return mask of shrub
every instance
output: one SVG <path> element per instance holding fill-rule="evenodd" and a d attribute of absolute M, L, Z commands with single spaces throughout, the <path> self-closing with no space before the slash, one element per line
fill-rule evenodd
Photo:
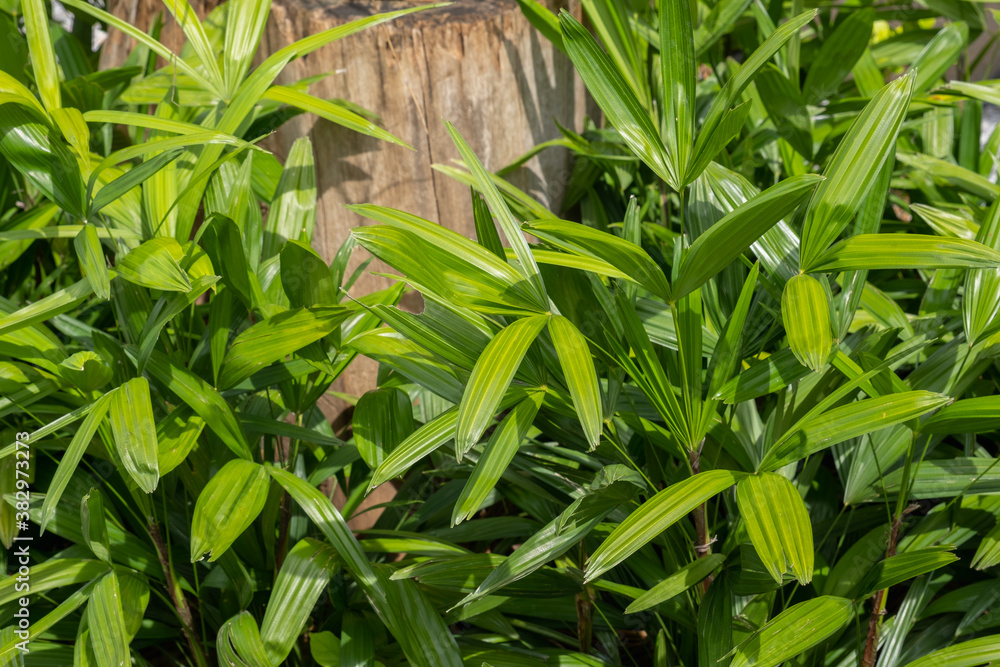
<path fill-rule="evenodd" d="M 250 47 L 236 37 L 260 34 L 268 5 L 234 0 L 201 24 L 188 16 L 186 58 L 167 68 L 101 72 L 98 107 L 79 107 L 62 51 L 49 45 L 41 0 L 24 0 L 32 78 L 0 75 L 6 182 L 22 203 L 0 230 L 8 267 L 0 333 L 6 473 L 0 537 L 18 537 L 18 482 L 33 473 L 28 518 L 48 531 L 32 545 L 32 649 L 60 664 L 155 664 L 676 665 L 978 665 L 994 661 L 997 542 L 997 354 L 1000 350 L 1000 217 L 993 174 L 1000 132 L 979 147 L 982 103 L 998 99 L 994 84 L 970 81 L 969 40 L 986 27 L 981 5 L 967 2 L 871 7 L 764 3 L 584 0 L 592 32 L 569 14 L 554 15 L 534 0 L 519 0 L 528 18 L 572 60 L 606 119 L 555 141 L 578 156 L 561 218 L 486 169 L 449 124 L 462 163 L 441 169 L 471 186 L 476 241 L 402 211 L 371 205 L 352 207 L 380 225 L 358 228 L 329 267 L 310 249 L 311 149 L 302 139 L 282 169 L 254 141 L 293 106 L 391 140 L 355 110 L 271 84 L 283 57 L 249 70 Z M 357 353 L 381 363 L 379 387 L 358 399 L 351 431 L 337 438 L 314 404 Z M 353 242 L 401 274 L 399 287 L 355 301 L 340 298 Z M 359 539 L 345 524 L 368 489 L 398 478 L 397 496 Z M 0 655 L 16 660 L 16 576 L 1 580 Z M 296 55 L 391 14 L 309 38 L 284 54 Z M 419 315 L 394 307 L 406 282 L 424 296 Z M 320 489 L 332 477 L 349 495 L 341 513 Z M 950 65 L 966 62 L 964 81 L 943 82 Z M 68 6 L 112 23 L 101 11 L 72 0 Z"/>

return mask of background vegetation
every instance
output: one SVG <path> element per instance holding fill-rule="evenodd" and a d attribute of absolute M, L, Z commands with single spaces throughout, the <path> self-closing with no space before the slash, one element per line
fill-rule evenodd
<path fill-rule="evenodd" d="M 16 650 L 17 576 L 0 579 L 0 662 L 18 665 L 592 665 L 973 667 L 997 662 L 1000 541 L 996 432 L 1000 427 L 1000 211 L 996 170 L 1000 131 L 980 142 L 983 106 L 1000 102 L 1000 85 L 968 79 L 994 48 L 969 49 L 988 24 L 982 4 L 958 0 L 925 3 L 583 0 L 586 22 L 519 0 L 528 19 L 572 60 L 605 118 L 536 148 L 568 147 L 577 157 L 562 211 L 549 211 L 502 179 L 524 160 L 491 175 L 449 124 L 461 162 L 440 169 L 471 186 L 476 241 L 406 212 L 360 203 L 352 209 L 380 224 L 357 229 L 329 264 L 310 248 L 316 198 L 312 146 L 300 138 L 283 165 L 257 144 L 292 114 L 305 111 L 392 143 L 367 110 L 308 95 L 309 82 L 273 84 L 289 61 L 402 12 L 379 15 L 308 37 L 252 64 L 269 9 L 267 0 L 230 0 L 200 22 L 184 0 L 164 2 L 188 40 L 180 54 L 82 0 L 65 0 L 77 17 L 130 33 L 139 43 L 125 67 L 99 71 L 89 45 L 52 22 L 42 0 L 22 0 L 0 14 L 0 290 L 0 536 L 7 547 L 31 523 L 31 653 Z M 359 353 L 381 362 L 379 387 L 358 399 L 350 429 L 335 434 L 316 403 Z M 347 264 L 357 244 L 385 262 L 401 277 L 395 288 L 353 300 Z M 346 525 L 368 490 L 392 479 L 399 488 L 373 529 L 356 536 Z M 405 288 L 424 295 L 420 315 L 395 307 Z M 334 483 L 348 496 L 340 512 L 327 499 Z"/>

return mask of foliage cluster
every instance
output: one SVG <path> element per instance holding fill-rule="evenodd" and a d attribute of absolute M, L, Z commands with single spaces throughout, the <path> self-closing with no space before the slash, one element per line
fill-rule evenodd
<path fill-rule="evenodd" d="M 1000 482 L 995 435 L 1000 428 L 1000 207 L 996 171 L 1000 130 L 980 145 L 983 105 L 1000 103 L 1000 84 L 969 80 L 997 37 L 975 56 L 969 46 L 988 26 L 982 4 L 963 0 L 903 3 L 730 0 L 582 0 L 588 25 L 533 0 L 518 0 L 527 18 L 572 61 L 605 118 L 578 134 L 569 129 L 495 175 L 486 170 L 455 127 L 448 127 L 462 161 L 439 169 L 471 187 L 476 241 L 406 212 L 362 203 L 352 209 L 380 224 L 358 228 L 329 265 L 310 248 L 316 198 L 311 145 L 301 138 L 283 165 L 257 145 L 270 129 L 303 110 L 395 144 L 364 109 L 273 82 L 290 60 L 402 12 L 379 15 L 308 37 L 251 66 L 269 10 L 268 0 L 230 0 L 200 22 L 184 0 L 165 0 L 188 40 L 179 54 L 82 0 L 66 0 L 67 8 L 135 36 L 139 45 L 124 68 L 98 72 L 90 52 L 49 20 L 42 0 L 21 0 L 18 10 L 0 14 L 9 45 L 0 70 L 0 312 L 0 539 L 12 545 L 21 511 L 46 533 L 33 546 L 31 654 L 16 651 L 15 575 L 0 580 L 0 660 L 29 665 L 506 665 L 975 667 L 998 660 Z M 562 211 L 551 212 L 502 178 L 537 152 L 558 146 L 577 156 Z M 380 362 L 380 386 L 357 400 L 351 430 L 335 434 L 315 405 L 357 354 Z M 387 263 L 401 278 L 395 288 L 352 301 L 346 266 L 356 244 Z M 368 490 L 395 479 L 398 491 L 372 529 L 356 536 L 346 525 Z M 419 315 L 396 307 L 406 285 L 424 296 Z M 336 511 L 326 494 L 332 482 L 346 491 L 347 505 Z"/>

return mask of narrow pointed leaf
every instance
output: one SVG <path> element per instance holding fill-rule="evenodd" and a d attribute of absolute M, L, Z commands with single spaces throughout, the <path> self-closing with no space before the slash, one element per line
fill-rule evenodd
<path fill-rule="evenodd" d="M 768 622 L 737 648 L 730 667 L 774 667 L 818 644 L 845 626 L 855 615 L 854 604 L 851 600 L 832 596 L 821 596 L 795 605 L 787 609 Z"/>
<path fill-rule="evenodd" d="M 912 419 L 947 404 L 951 399 L 946 396 L 926 391 L 912 391 L 866 399 L 828 410 L 798 425 L 772 446 L 760 466 L 760 470 L 772 470 L 854 437 Z"/>
<path fill-rule="evenodd" d="M 680 272 L 680 277 L 674 285 L 674 297 L 678 298 L 695 290 L 735 260 L 767 231 L 806 199 L 822 178 L 811 174 L 789 178 L 757 195 L 714 224 L 693 243 L 684 260 Z"/>
<path fill-rule="evenodd" d="M 570 253 L 602 260 L 629 277 L 629 279 L 666 301 L 672 301 L 670 286 L 662 270 L 650 256 L 640 246 L 608 233 L 583 225 L 560 220 L 536 220 L 525 224 L 524 229 L 529 233 Z"/>
<path fill-rule="evenodd" d="M 802 233 L 801 266 L 804 271 L 816 271 L 816 260 L 840 234 L 859 209 L 878 172 L 895 149 L 896 139 L 909 104 L 914 76 L 911 72 L 885 86 L 864 109 L 841 140 L 823 173 L 826 178 L 817 188 L 809 205 Z"/>
<path fill-rule="evenodd" d="M 107 266 L 95 226 L 87 223 L 74 241 L 74 247 L 84 272 L 95 294 L 100 298 L 106 300 L 110 299 L 110 281 Z"/>
<path fill-rule="evenodd" d="M 822 369 L 826 365 L 834 346 L 830 316 L 830 306 L 827 293 L 817 279 L 801 273 L 787 282 L 783 291 L 781 307 L 782 319 L 788 339 L 789 345 L 799 362 L 815 371 Z"/>
<path fill-rule="evenodd" d="M 741 479 L 737 486 L 737 501 L 751 540 L 764 565 L 776 582 L 781 583 L 784 572 L 789 569 L 803 586 L 812 580 L 814 556 L 813 533 L 808 513 L 797 490 L 785 477 L 772 473 L 762 473 Z"/>
<path fill-rule="evenodd" d="M 307 537 L 296 544 L 288 553 L 278 574 L 266 608 L 260 631 L 261 640 L 272 665 L 282 664 L 291 651 L 296 641 L 305 628 L 314 606 L 326 588 L 338 557 L 337 550 L 331 546 Z"/>
<path fill-rule="evenodd" d="M 492 179 L 475 154 L 451 123 L 446 122 L 446 127 L 461 155 L 463 160 L 476 180 L 476 187 L 483 195 L 517 257 L 520 271 L 526 278 L 540 306 L 546 307 L 548 303 L 541 275 L 518 223 L 511 212 Z"/>
<path fill-rule="evenodd" d="M 693 476 L 664 489 L 645 502 L 622 522 L 591 556 L 586 572 L 587 580 L 592 580 L 620 563 L 705 501 L 735 484 L 746 474 L 727 470 L 710 470 Z"/>
<path fill-rule="evenodd" d="M 248 460 L 252 458 L 249 445 L 234 411 L 211 385 L 190 371 L 174 363 L 166 355 L 154 350 L 151 355 L 147 368 L 149 374 L 189 406 L 228 447 L 241 458 Z"/>
<path fill-rule="evenodd" d="M 494 430 L 455 504 L 452 516 L 452 526 L 468 519 L 478 511 L 507 468 L 527 434 L 540 407 L 543 396 L 542 392 L 531 392 L 527 397 L 514 407 Z"/>
<path fill-rule="evenodd" d="M 116 267 L 121 278 L 140 286 L 167 291 L 178 291 L 187 292 L 191 290 L 191 283 L 188 276 L 178 263 L 184 253 L 179 243 L 173 239 L 165 237 L 159 237 L 146 242 L 130 252 L 118 262 Z"/>
<path fill-rule="evenodd" d="M 680 175 L 676 170 L 648 113 L 610 57 L 604 52 L 590 33 L 570 14 L 563 12 L 559 18 L 566 50 L 589 91 L 612 125 L 616 128 L 625 142 L 646 165 L 675 189 L 681 186 Z"/>
<path fill-rule="evenodd" d="M 477 362 L 459 405 L 455 437 L 457 454 L 459 458 L 475 444 L 494 417 L 498 406 L 513 378 L 526 352 L 549 320 L 547 316 L 533 316 L 516 320 L 495 336 L 484 351 Z"/>
<path fill-rule="evenodd" d="M 232 387 L 266 366 L 296 352 L 302 348 L 332 333 L 351 314 L 347 308 L 336 307 L 302 308 L 278 313 L 246 329 L 234 340 L 226 356 L 221 369 L 218 386 L 223 389 Z"/>
<path fill-rule="evenodd" d="M 125 470 L 143 491 L 150 494 L 155 489 L 159 480 L 159 472 L 157 458 L 156 424 L 153 414 L 148 382 L 143 376 L 127 381 L 111 394 L 109 409 L 109 418 L 114 435 L 116 448 Z"/>
<path fill-rule="evenodd" d="M 941 568 L 960 559 L 951 551 L 954 547 L 946 546 L 944 547 L 934 547 L 904 552 L 882 560 L 872 568 L 858 586 L 858 597 L 867 597 L 878 591 L 892 587 L 914 578 Z"/>
<path fill-rule="evenodd" d="M 550 318 L 548 325 L 559 360 L 565 376 L 574 407 L 591 449 L 596 448 L 599 443 L 603 421 L 601 397 L 596 371 L 586 340 L 576 327 L 566 318 L 558 315 Z"/>
<path fill-rule="evenodd" d="M 698 559 L 672 574 L 632 602 L 626 609 L 626 613 L 635 613 L 652 608 L 677 596 L 703 580 L 726 560 L 726 555 L 714 553 Z"/>
<path fill-rule="evenodd" d="M 237 538 L 248 528 L 261 512 L 267 499 L 270 478 L 265 467 L 239 458 L 228 462 L 214 475 L 199 495 L 194 509 L 191 530 L 191 561 L 195 562 L 208 553 L 210 562 L 219 559 Z"/>
<path fill-rule="evenodd" d="M 71 478 L 75 472 L 90 442 L 107 413 L 110 399 L 106 394 L 96 401 L 92 406 L 64 452 L 52 480 L 49 484 L 41 510 L 40 528 L 43 533 L 55 514 L 59 501 Z"/>
<path fill-rule="evenodd" d="M 131 664 L 128 636 L 126 630 L 122 606 L 122 599 L 117 574 L 112 570 L 98 581 L 91 593 L 87 608 L 87 615 L 94 652 L 97 664 L 103 667 L 125 667 Z"/>
<path fill-rule="evenodd" d="M 1000 268 L 1000 252 L 979 242 L 964 239 L 915 234 L 865 234 L 848 238 L 838 243 L 816 259 L 806 270 L 810 272 L 825 272 L 868 269 L 947 269 L 952 268 L 993 269 Z"/>

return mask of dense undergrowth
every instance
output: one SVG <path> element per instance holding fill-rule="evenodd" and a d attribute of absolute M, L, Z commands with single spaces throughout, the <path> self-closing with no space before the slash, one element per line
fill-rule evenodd
<path fill-rule="evenodd" d="M 476 241 L 404 212 L 359 202 L 352 209 L 380 224 L 358 228 L 329 263 L 310 248 L 317 202 L 312 145 L 300 138 L 283 164 L 257 144 L 293 114 L 307 112 L 394 144 L 370 110 L 308 94 L 309 83 L 274 84 L 286 64 L 351 33 L 417 8 L 372 17 L 305 38 L 253 64 L 269 9 L 268 0 L 230 0 L 199 22 L 184 0 L 165 1 L 187 38 L 180 54 L 82 0 L 64 0 L 79 21 L 128 32 L 138 43 L 124 67 L 100 71 L 90 44 L 51 21 L 43 0 L 2 5 L 0 58 L 0 527 L 7 577 L 0 580 L 0 665 L 420 665 L 975 667 L 999 660 L 1000 472 L 995 435 L 1000 428 L 1000 209 L 996 171 L 1000 131 L 980 139 L 984 104 L 1000 104 L 1000 84 L 972 80 L 997 51 L 983 4 L 959 0 L 906 3 L 715 0 L 582 0 L 585 21 L 518 0 L 529 21 L 571 59 L 603 115 L 578 133 L 569 128 L 496 175 L 486 171 L 456 128 L 448 126 L 461 160 L 438 168 L 471 187 Z M 502 179 L 538 151 L 559 148 L 576 155 L 561 211 L 550 211 Z M 358 354 L 380 362 L 379 387 L 358 399 L 350 429 L 335 433 L 316 404 Z M 401 280 L 390 290 L 347 299 L 358 272 L 346 269 L 358 245 L 387 263 Z M 390 481 L 397 489 L 373 528 L 356 535 L 346 525 L 370 489 Z M 396 307 L 408 288 L 424 296 L 419 315 Z M 348 498 L 339 512 L 328 499 L 335 484 Z M 23 546 L 30 545 L 30 572 L 17 575 Z"/>

